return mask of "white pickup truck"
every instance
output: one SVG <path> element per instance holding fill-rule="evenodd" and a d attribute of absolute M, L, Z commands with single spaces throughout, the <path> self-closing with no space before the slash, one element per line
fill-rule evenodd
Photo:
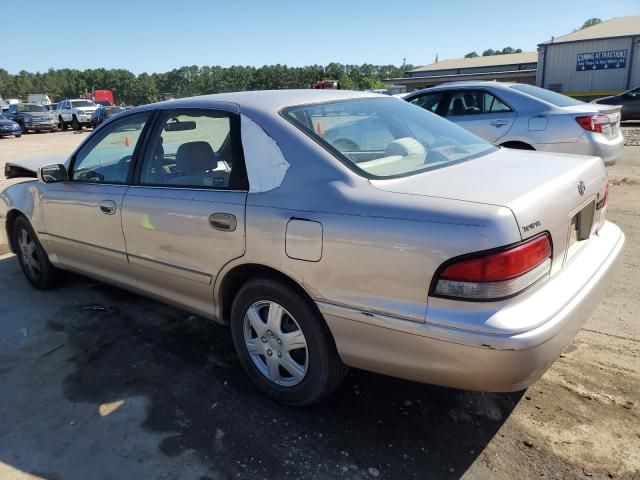
<path fill-rule="evenodd" d="M 59 129 L 64 130 L 70 125 L 75 130 L 81 130 L 83 126 L 91 126 L 92 115 L 99 106 L 92 101 L 85 99 L 74 99 L 70 100 L 65 100 L 61 101 L 57 104 L 56 115 L 58 119 L 58 125 Z"/>

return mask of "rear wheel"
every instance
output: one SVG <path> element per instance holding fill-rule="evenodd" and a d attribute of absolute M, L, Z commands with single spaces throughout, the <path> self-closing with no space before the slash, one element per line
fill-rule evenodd
<path fill-rule="evenodd" d="M 340 384 L 348 370 L 340 359 L 328 328 L 315 306 L 294 289 L 284 283 L 268 277 L 257 277 L 243 286 L 236 296 L 232 309 L 231 328 L 235 349 L 246 372 L 259 389 L 272 398 L 286 404 L 300 406 L 315 403 L 327 396 Z"/>
<path fill-rule="evenodd" d="M 13 227 L 13 244 L 15 248 L 21 268 L 30 283 L 36 288 L 44 290 L 52 288 L 56 285 L 60 271 L 51 264 L 46 253 L 37 238 L 32 228 L 25 217 L 20 217 L 15 220 Z"/>
<path fill-rule="evenodd" d="M 19 138 L 23 135 L 21 133 L 19 134 L 15 134 L 15 138 Z"/>

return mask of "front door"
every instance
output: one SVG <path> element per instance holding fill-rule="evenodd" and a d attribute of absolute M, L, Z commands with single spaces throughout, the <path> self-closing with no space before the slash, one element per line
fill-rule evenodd
<path fill-rule="evenodd" d="M 446 118 L 469 131 L 490 142 L 495 143 L 509 131 L 515 121 L 517 114 L 508 106 L 492 93 L 482 90 L 457 90 L 450 93 L 448 109 L 446 111 Z"/>
<path fill-rule="evenodd" d="M 213 287 L 216 276 L 226 263 L 245 254 L 245 208 L 248 186 L 240 139 L 239 117 L 236 113 L 219 110 L 181 110 L 161 112 L 147 144 L 144 157 L 137 170 L 133 184 L 124 197 L 122 218 L 129 262 L 138 287 L 149 294 L 209 317 L 213 315 Z"/>
<path fill-rule="evenodd" d="M 133 160 L 138 151 L 137 146 L 148 118 L 149 113 L 140 113 L 121 118 L 91 137 L 76 153 L 71 162 L 68 182 L 44 184 L 42 188 L 42 202 L 46 232 L 43 237 L 51 252 L 54 263 L 100 278 L 127 285 L 132 283 L 126 255 L 126 251 L 121 222 L 122 200 L 132 173 Z"/>

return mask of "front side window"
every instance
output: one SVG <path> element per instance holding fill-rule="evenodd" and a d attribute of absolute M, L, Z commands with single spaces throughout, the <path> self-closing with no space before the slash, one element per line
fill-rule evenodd
<path fill-rule="evenodd" d="M 140 185 L 222 189 L 239 188 L 246 188 L 246 178 L 240 144 L 239 119 L 226 112 L 210 111 L 194 111 L 190 112 L 166 112 L 160 117 L 158 130 L 151 137 L 140 173 Z"/>
<path fill-rule="evenodd" d="M 468 160 L 497 150 L 493 145 L 444 119 L 410 103 L 396 99 L 366 98 L 290 107 L 283 110 L 283 116 L 331 152 L 360 175 L 370 178 L 389 178 L 409 175 Z"/>
<path fill-rule="evenodd" d="M 409 102 L 413 104 L 423 108 L 434 113 L 436 113 L 444 94 L 441 92 L 436 93 L 428 93 L 417 97 Z"/>
<path fill-rule="evenodd" d="M 75 157 L 72 176 L 72 181 L 96 183 L 123 184 L 127 182 L 130 170 L 132 157 L 148 117 L 149 113 L 132 115 L 113 123 L 107 128 L 101 131 L 78 151 Z"/>

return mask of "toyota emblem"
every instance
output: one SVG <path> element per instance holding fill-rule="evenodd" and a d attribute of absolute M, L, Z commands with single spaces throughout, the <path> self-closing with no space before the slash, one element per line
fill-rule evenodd
<path fill-rule="evenodd" d="M 585 191 L 586 191 L 586 187 L 583 181 L 581 180 L 580 180 L 577 185 L 577 187 L 578 191 L 581 196 L 584 195 Z"/>

